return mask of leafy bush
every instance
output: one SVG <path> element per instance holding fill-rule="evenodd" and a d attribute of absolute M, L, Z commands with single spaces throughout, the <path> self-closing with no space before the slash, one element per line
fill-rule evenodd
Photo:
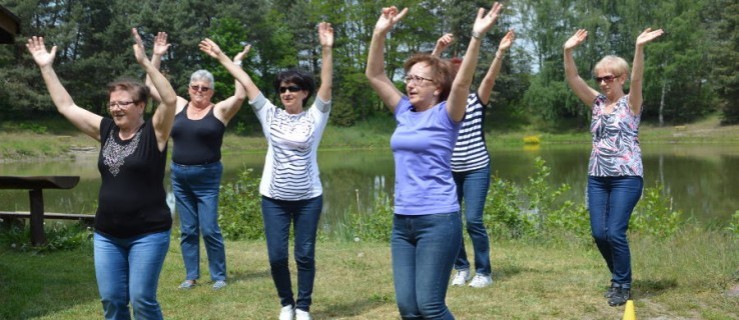
<path fill-rule="evenodd" d="M 8 247 L 14 250 L 39 253 L 60 250 L 71 250 L 86 245 L 91 245 L 93 232 L 92 228 L 82 223 L 64 223 L 58 221 L 51 223 L 46 223 L 44 227 L 47 243 L 39 246 L 32 246 L 30 242 L 30 228 L 22 223 L 11 225 L 0 233 L 0 243 L 4 247 Z"/>
<path fill-rule="evenodd" d="M 374 200 L 372 208 L 366 212 L 356 212 L 351 214 L 349 219 L 350 223 L 344 234 L 351 235 L 355 241 L 374 241 L 389 242 L 391 233 L 394 210 L 391 198 L 387 193 L 380 193 Z"/>
<path fill-rule="evenodd" d="M 663 185 L 656 181 L 655 187 L 645 187 L 640 200 L 637 204 L 630 219 L 629 228 L 631 232 L 645 233 L 660 238 L 665 238 L 671 236 L 677 232 L 682 224 L 682 212 L 678 210 L 673 210 L 672 202 L 672 198 L 664 192 Z"/>
<path fill-rule="evenodd" d="M 263 219 L 261 213 L 261 197 L 259 193 L 259 188 L 260 178 L 256 177 L 253 169 L 249 168 L 239 173 L 239 177 L 235 182 L 220 186 L 219 205 L 219 216 L 218 221 L 224 237 L 229 240 L 250 239 L 261 239 L 264 237 L 263 228 Z"/>

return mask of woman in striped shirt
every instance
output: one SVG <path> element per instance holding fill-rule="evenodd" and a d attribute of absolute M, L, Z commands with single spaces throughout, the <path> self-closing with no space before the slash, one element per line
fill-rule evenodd
<path fill-rule="evenodd" d="M 501 40 L 494 59 L 478 88 L 477 92 L 470 93 L 467 99 L 466 113 L 453 152 L 451 162 L 452 173 L 457 189 L 458 200 L 461 205 L 464 199 L 464 214 L 466 222 L 466 227 L 474 248 L 475 266 L 475 277 L 471 274 L 464 243 L 461 243 L 460 249 L 454 264 L 454 268 L 457 272 L 451 284 L 455 286 L 462 286 L 469 281 L 469 286 L 479 288 L 492 285 L 489 238 L 483 222 L 484 205 L 490 182 L 490 159 L 484 136 L 484 128 L 485 106 L 487 105 L 498 74 L 501 68 L 503 56 L 513 43 L 515 35 L 511 29 Z M 452 43 L 454 37 L 450 34 L 446 34 L 439 39 L 432 54 L 438 56 Z M 458 65 L 460 59 L 452 59 L 453 65 Z"/>

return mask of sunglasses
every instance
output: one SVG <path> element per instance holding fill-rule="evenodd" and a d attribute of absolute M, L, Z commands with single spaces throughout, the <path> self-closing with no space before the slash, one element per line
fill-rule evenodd
<path fill-rule="evenodd" d="M 280 93 L 284 93 L 288 91 L 291 92 L 297 92 L 303 90 L 301 87 L 295 86 L 288 86 L 286 87 L 282 86 L 278 88 Z"/>
<path fill-rule="evenodd" d="M 621 76 L 619 75 L 605 75 L 607 76 L 599 77 L 594 77 L 594 81 L 595 79 L 596 83 L 600 83 L 603 81 L 605 81 L 607 83 L 609 83 Z"/>
<path fill-rule="evenodd" d="M 190 88 L 191 89 L 194 91 L 203 92 L 208 92 L 211 88 L 205 86 L 195 85 L 191 85 Z"/>

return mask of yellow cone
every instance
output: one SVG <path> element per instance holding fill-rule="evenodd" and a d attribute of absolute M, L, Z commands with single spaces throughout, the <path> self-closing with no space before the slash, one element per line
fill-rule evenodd
<path fill-rule="evenodd" d="M 624 313 L 622 320 L 636 320 L 636 316 L 635 311 L 633 300 L 627 300 Z"/>

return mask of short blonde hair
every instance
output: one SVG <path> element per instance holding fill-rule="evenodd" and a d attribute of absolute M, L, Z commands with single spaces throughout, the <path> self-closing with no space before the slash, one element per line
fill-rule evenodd
<path fill-rule="evenodd" d="M 600 60 L 593 68 L 593 74 L 597 74 L 598 71 L 611 71 L 614 75 L 619 76 L 629 73 L 629 66 L 625 59 L 614 55 L 607 55 Z"/>

